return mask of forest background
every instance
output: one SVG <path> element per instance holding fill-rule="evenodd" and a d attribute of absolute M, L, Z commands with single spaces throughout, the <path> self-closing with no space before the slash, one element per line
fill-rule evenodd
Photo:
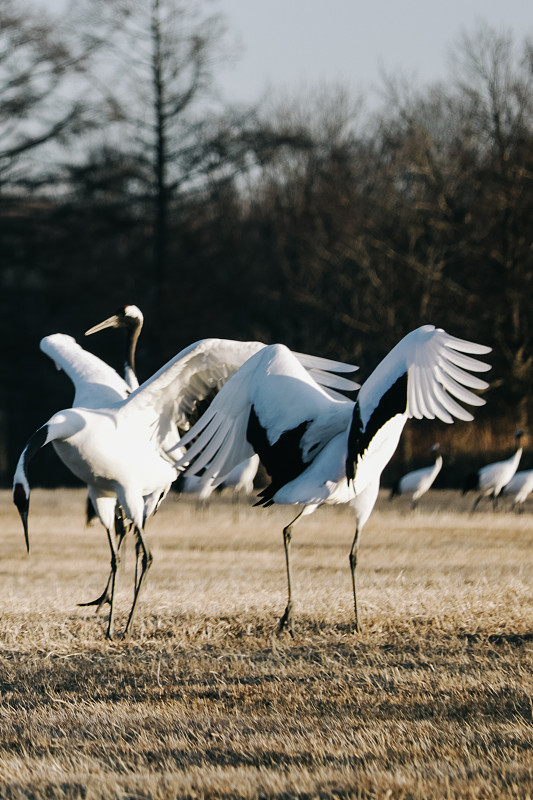
<path fill-rule="evenodd" d="M 39 339 L 53 332 L 67 333 L 121 370 L 123 342 L 114 331 L 84 341 L 82 332 L 126 303 L 136 303 L 146 316 L 136 361 L 141 382 L 189 343 L 207 336 L 286 343 L 291 348 L 356 363 L 362 381 L 401 337 L 420 324 L 433 323 L 453 334 L 492 346 L 490 388 L 473 424 L 411 423 L 387 474 L 427 460 L 430 445 L 439 439 L 446 457 L 441 484 L 458 487 L 469 468 L 509 452 L 517 425 L 529 432 L 533 414 L 531 391 L 533 372 L 533 260 L 531 226 L 533 207 L 533 43 L 482 25 L 458 39 L 447 79 L 416 89 L 400 76 L 383 77 L 382 104 L 368 112 L 364 98 L 345 85 L 324 85 L 293 96 L 269 96 L 253 106 L 229 106 L 217 90 L 217 69 L 231 56 L 223 19 L 211 13 L 210 3 L 173 0 L 80 0 L 67 15 L 55 16 L 17 0 L 0 0 L 0 485 L 9 487 L 18 457 L 29 435 L 56 411 L 71 404 L 72 385 L 39 350 Z M 74 480 L 48 447 L 32 465 L 32 484 L 45 486 L 68 485 Z M 532 466 L 527 441 L 522 467 Z"/>

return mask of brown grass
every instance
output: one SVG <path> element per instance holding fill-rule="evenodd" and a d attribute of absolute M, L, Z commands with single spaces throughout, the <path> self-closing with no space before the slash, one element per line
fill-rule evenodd
<path fill-rule="evenodd" d="M 169 498 L 148 528 L 155 558 L 130 641 L 104 642 L 105 616 L 75 604 L 98 594 L 106 581 L 109 557 L 105 534 L 99 526 L 83 527 L 83 491 L 33 492 L 30 516 L 31 556 L 25 556 L 22 529 L 8 492 L 0 493 L 2 529 L 0 651 L 0 798 L 326 798 L 525 798 L 533 795 L 533 616 L 531 560 L 533 532 L 530 515 L 465 513 L 470 504 L 452 493 L 432 493 L 421 511 L 411 514 L 408 503 L 381 500 L 364 532 L 360 552 L 360 610 L 364 633 L 353 634 L 350 580 L 347 559 L 354 525 L 350 509 L 322 509 L 295 528 L 293 543 L 296 625 L 295 639 L 274 635 L 286 599 L 281 530 L 293 509 L 241 509 L 236 521 L 229 502 L 222 500 L 200 514 L 190 499 Z M 117 629 L 124 625 L 131 597 L 133 550 L 130 546 L 118 593 Z"/>

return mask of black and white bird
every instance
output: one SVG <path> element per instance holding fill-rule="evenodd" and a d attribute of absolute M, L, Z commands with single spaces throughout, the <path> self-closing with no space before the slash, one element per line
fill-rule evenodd
<path fill-rule="evenodd" d="M 118 308 L 115 314 L 88 329 L 84 335 L 89 336 L 93 334 L 110 328 L 125 330 L 126 334 L 123 367 L 124 380 L 129 388 L 125 396 L 126 396 L 139 387 L 139 383 L 136 368 L 136 351 L 139 338 L 144 322 L 144 317 L 141 311 L 136 305 L 127 304 Z M 116 550 L 118 554 L 130 526 L 126 521 L 124 511 L 117 502 L 115 509 L 115 520 Z M 114 573 L 111 571 L 106 585 L 102 593 L 94 600 L 78 604 L 83 607 L 95 606 L 98 613 L 104 603 L 110 603 L 110 588 Z M 97 515 L 89 494 L 86 506 L 86 519 L 88 525 Z M 159 495 L 159 500 L 155 507 L 157 508 L 170 489 L 170 485 L 163 488 Z"/>
<path fill-rule="evenodd" d="M 439 451 L 441 446 L 436 442 L 431 448 L 431 454 L 434 460 L 431 465 L 409 472 L 399 479 L 392 488 L 390 498 L 407 494 L 411 494 L 411 502 L 412 508 L 415 508 L 420 497 L 430 489 L 434 482 L 442 467 L 443 461 Z"/>
<path fill-rule="evenodd" d="M 454 418 L 471 421 L 472 415 L 456 400 L 473 405 L 482 405 L 485 401 L 471 390 L 485 390 L 488 384 L 472 373 L 487 371 L 490 366 L 466 354 L 482 355 L 491 351 L 489 347 L 456 338 L 429 324 L 410 333 L 396 345 L 363 384 L 355 402 L 329 396 L 300 365 L 288 349 L 281 345 L 272 345 L 258 352 L 225 384 L 209 408 L 181 442 L 190 447 L 180 462 L 188 475 L 204 471 L 217 484 L 238 463 L 255 451 L 272 479 L 270 485 L 260 493 L 261 504 L 298 504 L 303 507 L 283 532 L 287 571 L 288 601 L 279 626 L 292 632 L 292 603 L 290 551 L 291 532 L 295 523 L 324 503 L 351 503 L 355 511 L 355 531 L 350 557 L 356 629 L 358 625 L 356 586 L 357 555 L 360 533 L 370 515 L 378 496 L 381 473 L 395 451 L 407 418 L 437 418 L 450 424 Z"/>
<path fill-rule="evenodd" d="M 510 494 L 514 495 L 513 504 L 513 508 L 520 514 L 523 510 L 523 506 L 529 495 L 533 490 L 533 470 L 527 470 L 517 471 L 502 491 L 506 494 Z"/>
<path fill-rule="evenodd" d="M 468 476 L 463 487 L 463 495 L 472 490 L 478 491 L 478 495 L 470 512 L 474 512 L 483 497 L 492 498 L 493 510 L 497 505 L 498 498 L 506 485 L 510 482 L 517 470 L 522 454 L 521 439 L 523 435 L 523 429 L 518 429 L 515 433 L 515 453 L 508 459 L 486 465 Z"/>
<path fill-rule="evenodd" d="M 66 466 L 89 488 L 91 500 L 107 533 L 111 554 L 111 570 L 110 609 L 107 636 L 111 637 L 113 630 L 113 605 L 118 555 L 113 529 L 116 503 L 120 505 L 133 528 L 140 555 L 140 574 L 136 576 L 133 601 L 125 630 L 127 635 L 132 622 L 139 594 L 152 560 L 151 552 L 145 539 L 145 524 L 160 502 L 162 495 L 177 476 L 176 461 L 182 453 L 179 442 L 181 431 L 187 430 L 199 404 L 209 397 L 254 354 L 265 347 L 263 343 L 208 339 L 199 341 L 183 350 L 129 396 L 124 398 L 124 381 L 112 368 L 79 346 L 72 337 L 56 334 L 42 340 L 41 347 L 71 379 L 76 390 L 73 407 L 56 413 L 30 437 L 20 456 L 13 480 L 13 498 L 22 519 L 27 549 L 29 550 L 28 521 L 30 490 L 27 474 L 29 462 L 41 448 L 50 443 Z M 294 358 L 331 391 L 354 389 L 357 385 L 342 375 L 354 372 L 353 366 L 316 357 L 299 354 Z"/>

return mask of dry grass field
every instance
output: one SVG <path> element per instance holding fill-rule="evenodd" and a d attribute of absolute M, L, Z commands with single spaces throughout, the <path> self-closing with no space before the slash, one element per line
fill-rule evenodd
<path fill-rule="evenodd" d="M 353 524 L 350 508 L 323 508 L 296 527 L 293 538 L 296 628 L 294 638 L 276 636 L 276 625 L 285 603 L 285 573 L 281 530 L 293 510 L 240 508 L 237 519 L 224 497 L 199 514 L 192 500 L 169 497 L 148 528 L 155 557 L 130 640 L 104 641 L 106 614 L 75 605 L 100 593 L 108 573 L 108 543 L 100 525 L 84 526 L 84 491 L 32 492 L 30 515 L 31 555 L 25 555 L 22 528 L 8 491 L 0 493 L 2 544 L 0 567 L 0 798 L 262 798 L 525 798 L 533 796 L 533 517 L 506 512 L 466 514 L 470 504 L 451 492 L 432 492 L 414 515 L 402 500 L 392 503 L 382 497 L 363 534 L 360 551 L 359 596 L 363 633 L 354 635 L 348 560 Z M 117 632 L 124 626 L 131 599 L 133 548 L 130 544 L 118 585 Z"/>

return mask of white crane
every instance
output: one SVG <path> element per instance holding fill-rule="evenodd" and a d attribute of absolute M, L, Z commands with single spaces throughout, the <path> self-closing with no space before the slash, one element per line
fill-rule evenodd
<path fill-rule="evenodd" d="M 381 474 L 396 448 L 407 418 L 438 418 L 450 424 L 454 419 L 471 420 L 472 416 L 456 399 L 472 405 L 482 405 L 485 401 L 470 390 L 486 390 L 487 383 L 471 373 L 487 371 L 490 366 L 465 354 L 487 354 L 491 348 L 456 338 L 428 324 L 410 333 L 396 345 L 363 384 L 355 402 L 329 397 L 283 345 L 272 345 L 253 356 L 223 387 L 209 408 L 181 442 L 190 448 L 180 462 L 188 475 L 204 471 L 215 482 L 221 482 L 234 465 L 255 451 L 271 477 L 271 484 L 260 493 L 262 504 L 298 504 L 304 507 L 283 531 L 288 587 L 287 607 L 280 621 L 280 631 L 285 627 L 292 633 L 292 603 L 290 553 L 291 531 L 295 523 L 324 503 L 350 503 L 354 506 L 356 522 L 350 557 L 356 630 L 358 623 L 355 574 L 360 533 L 372 510 L 378 494 Z"/>
<path fill-rule="evenodd" d="M 144 317 L 141 311 L 136 305 L 127 304 L 118 308 L 115 314 L 88 329 L 84 335 L 88 336 L 109 328 L 126 330 L 124 362 L 123 368 L 124 380 L 129 388 L 126 396 L 139 387 L 135 364 L 137 343 L 144 323 Z M 117 504 L 115 508 L 115 532 L 117 539 L 116 549 L 118 554 L 128 529 L 123 509 Z M 113 572 L 111 572 L 104 590 L 95 600 L 78 604 L 82 606 L 96 606 L 97 614 L 104 603 L 110 603 L 109 587 L 113 578 Z M 86 506 L 86 519 L 88 525 L 97 515 L 89 494 Z M 156 508 L 169 491 L 170 486 L 162 488 Z"/>
<path fill-rule="evenodd" d="M 428 491 L 433 484 L 442 467 L 443 461 L 442 457 L 439 452 L 440 445 L 436 442 L 431 448 L 431 454 L 434 459 L 433 463 L 426 467 L 411 471 L 406 474 L 395 483 L 390 494 L 391 500 L 395 495 L 411 494 L 412 508 L 415 508 L 420 497 Z"/>
<path fill-rule="evenodd" d="M 503 490 L 505 494 L 514 494 L 513 506 L 520 514 L 523 510 L 523 505 L 529 495 L 533 490 L 533 470 L 517 471 Z"/>
<path fill-rule="evenodd" d="M 499 495 L 512 478 L 516 472 L 522 455 L 521 439 L 523 435 L 523 429 L 518 429 L 515 433 L 516 450 L 510 458 L 497 462 L 491 463 L 470 474 L 466 480 L 463 489 L 463 495 L 472 490 L 477 490 L 479 493 L 471 509 L 472 514 L 483 497 L 492 498 L 493 509 L 496 508 Z"/>
<path fill-rule="evenodd" d="M 88 486 L 92 502 L 107 532 L 111 555 L 111 573 L 110 609 L 107 636 L 111 637 L 113 630 L 113 606 L 118 555 L 113 530 L 115 507 L 118 502 L 133 527 L 141 557 L 140 576 L 136 576 L 133 601 L 125 630 L 126 636 L 131 626 L 139 594 L 152 559 L 144 534 L 145 523 L 161 500 L 161 495 L 177 476 L 176 460 L 182 453 L 179 444 L 180 430 L 186 430 L 199 404 L 217 390 L 252 355 L 265 347 L 263 343 L 208 339 L 202 340 L 184 349 L 124 400 L 124 381 L 108 365 L 85 351 L 69 336 L 55 334 L 42 340 L 41 347 L 70 377 L 76 387 L 73 407 L 56 413 L 30 437 L 19 459 L 13 482 L 13 498 L 22 519 L 27 549 L 29 550 L 28 519 L 30 488 L 26 472 L 31 459 L 41 447 L 51 443 L 65 465 Z M 357 388 L 353 381 L 334 373 L 353 373 L 354 366 L 300 354 L 296 357 L 331 391 Z"/>

